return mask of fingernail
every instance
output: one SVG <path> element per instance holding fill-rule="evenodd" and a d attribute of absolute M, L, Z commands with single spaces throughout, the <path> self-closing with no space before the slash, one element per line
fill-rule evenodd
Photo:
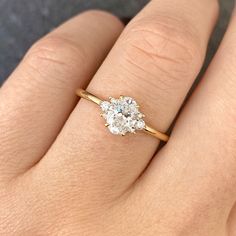
<path fill-rule="evenodd" d="M 124 24 L 125 25 L 126 25 L 130 22 L 131 18 L 129 17 L 121 17 L 120 19 Z"/>

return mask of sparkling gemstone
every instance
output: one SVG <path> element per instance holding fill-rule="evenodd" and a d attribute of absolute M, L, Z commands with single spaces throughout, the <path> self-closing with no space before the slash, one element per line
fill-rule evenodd
<path fill-rule="evenodd" d="M 145 128 L 145 123 L 143 119 L 143 114 L 139 111 L 137 102 L 132 98 L 130 97 L 126 97 L 122 96 L 118 99 L 112 98 L 110 98 L 110 102 L 106 101 L 103 101 L 100 105 L 101 108 L 103 112 L 103 116 L 107 123 L 108 128 L 111 133 L 118 135 L 124 135 L 127 133 L 135 133 L 136 130 L 141 130 Z"/>
<path fill-rule="evenodd" d="M 141 118 L 140 120 L 136 122 L 136 127 L 135 125 L 136 129 L 141 130 L 145 128 L 145 123 Z"/>
<path fill-rule="evenodd" d="M 110 104 L 108 101 L 103 101 L 100 105 L 100 106 L 102 110 L 102 111 L 107 112 L 109 110 Z"/>

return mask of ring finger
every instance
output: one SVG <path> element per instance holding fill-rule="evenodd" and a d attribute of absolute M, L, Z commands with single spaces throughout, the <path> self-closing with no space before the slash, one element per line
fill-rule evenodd
<path fill-rule="evenodd" d="M 208 40 L 214 26 L 217 14 L 217 6 L 216 1 L 196 1 L 182 0 L 176 5 L 173 0 L 157 0 L 150 3 L 127 27 L 110 54 L 89 85 L 87 90 L 105 99 L 111 96 L 127 95 L 133 97 L 141 104 L 143 113 L 147 115 L 146 121 L 159 130 L 165 132 L 169 127 L 176 115 L 189 89 L 200 70 L 205 54 Z M 80 188 L 85 192 L 97 197 L 99 191 L 104 197 L 104 189 L 108 190 L 109 194 L 113 193 L 117 196 L 127 189 L 138 177 L 146 167 L 155 152 L 159 141 L 142 133 L 127 136 L 123 138 L 111 135 L 104 127 L 104 121 L 98 118 L 99 110 L 96 106 L 83 99 L 75 109 L 53 146 L 41 163 L 45 170 L 52 167 L 65 173 L 65 168 L 69 171 L 63 175 L 64 183 L 69 179 L 70 183 L 74 180 L 76 188 L 78 188 L 78 177 L 80 181 Z"/>

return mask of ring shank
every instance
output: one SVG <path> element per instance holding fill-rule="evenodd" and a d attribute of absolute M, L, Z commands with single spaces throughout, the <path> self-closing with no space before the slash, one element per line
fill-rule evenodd
<path fill-rule="evenodd" d="M 146 125 L 146 126 L 143 131 L 148 134 L 153 136 L 165 142 L 167 142 L 169 140 L 169 136 L 154 129 Z"/>
<path fill-rule="evenodd" d="M 98 105 L 100 105 L 103 101 L 96 96 L 80 88 L 76 90 L 76 94 L 80 97 L 92 102 Z M 153 136 L 165 142 L 167 142 L 169 138 L 169 136 L 147 125 L 146 125 L 143 131 L 148 134 Z"/>
<path fill-rule="evenodd" d="M 103 100 L 100 99 L 94 95 L 84 90 L 79 88 L 79 89 L 76 90 L 76 94 L 80 97 L 85 99 L 89 101 L 91 101 L 96 104 L 99 105 L 101 104 Z"/>

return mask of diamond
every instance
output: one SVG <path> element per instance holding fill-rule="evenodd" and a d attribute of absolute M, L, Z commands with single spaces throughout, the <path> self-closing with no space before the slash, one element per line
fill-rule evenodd
<path fill-rule="evenodd" d="M 121 96 L 119 99 L 111 98 L 110 97 L 110 102 L 107 101 L 103 101 L 100 105 L 101 108 L 103 112 L 102 116 L 103 116 L 106 121 L 109 131 L 114 134 L 119 135 L 124 135 L 127 133 L 135 133 L 137 129 L 138 130 L 141 130 L 145 128 L 145 123 L 143 119 L 141 119 L 145 116 L 139 111 L 137 102 L 132 98 L 130 97 Z"/>
<path fill-rule="evenodd" d="M 102 111 L 107 112 L 108 111 L 111 104 L 107 101 L 103 101 L 100 105 L 100 106 L 102 110 Z"/>
<path fill-rule="evenodd" d="M 135 125 L 136 129 L 141 130 L 145 128 L 145 122 L 141 119 L 135 123 L 137 124 Z"/>

